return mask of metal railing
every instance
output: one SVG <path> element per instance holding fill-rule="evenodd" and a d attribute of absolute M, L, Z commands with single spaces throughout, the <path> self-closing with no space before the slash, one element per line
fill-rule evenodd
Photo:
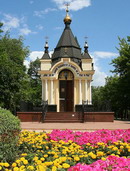
<path fill-rule="evenodd" d="M 44 122 L 47 110 L 48 106 L 48 100 L 46 101 L 43 100 L 42 103 L 42 111 L 41 122 Z"/>

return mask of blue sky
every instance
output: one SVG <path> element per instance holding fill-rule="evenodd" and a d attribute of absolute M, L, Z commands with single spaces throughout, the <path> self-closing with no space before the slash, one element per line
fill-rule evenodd
<path fill-rule="evenodd" d="M 105 77 L 111 75 L 110 70 L 113 68 L 110 64 L 112 59 L 118 56 L 118 52 L 116 48 L 119 42 L 118 37 L 125 38 L 130 35 L 130 0 L 1 0 L 0 17 L 0 21 L 4 23 L 3 30 L 10 30 L 11 37 L 18 38 L 21 34 L 25 39 L 24 44 L 29 47 L 30 51 L 30 55 L 25 62 L 27 65 L 29 60 L 34 60 L 38 55 L 40 58 L 43 53 L 44 49 L 45 37 L 48 36 L 49 38 L 49 50 L 51 51 L 55 48 L 64 28 L 63 18 L 65 17 L 64 3 L 69 2 L 70 4 L 70 15 L 72 19 L 71 28 L 74 34 L 78 39 L 80 45 L 83 51 L 83 49 L 85 38 L 83 37 L 87 36 L 88 38 L 89 52 L 93 58 L 95 67 L 95 73 L 93 81 L 93 85 L 97 86 L 104 85 L 105 81 Z"/>

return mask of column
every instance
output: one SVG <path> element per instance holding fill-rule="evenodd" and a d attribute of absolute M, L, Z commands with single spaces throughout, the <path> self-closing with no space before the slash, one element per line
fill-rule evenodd
<path fill-rule="evenodd" d="M 81 79 L 79 79 L 79 104 L 82 104 L 82 93 L 81 90 L 82 92 L 81 87 Z"/>
<path fill-rule="evenodd" d="M 53 90 L 54 92 L 53 80 L 51 80 L 51 83 L 50 90 L 51 88 L 50 93 L 50 104 L 53 104 Z"/>
<path fill-rule="evenodd" d="M 88 84 L 86 78 L 85 81 L 85 99 L 83 100 L 87 101 L 88 100 L 87 96 L 88 92 Z"/>
<path fill-rule="evenodd" d="M 88 100 L 88 104 L 92 104 L 91 89 L 91 81 L 88 81 L 88 94 L 89 92 Z"/>
<path fill-rule="evenodd" d="M 42 80 L 42 100 L 45 100 L 45 87 L 44 80 Z"/>
<path fill-rule="evenodd" d="M 48 100 L 48 83 L 46 78 L 45 83 L 45 100 Z"/>
<path fill-rule="evenodd" d="M 90 104 L 92 104 L 92 93 L 91 90 L 92 92 L 91 87 L 91 80 L 90 82 Z"/>

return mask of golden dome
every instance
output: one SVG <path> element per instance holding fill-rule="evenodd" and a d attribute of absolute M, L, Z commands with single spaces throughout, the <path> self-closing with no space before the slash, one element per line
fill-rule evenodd
<path fill-rule="evenodd" d="M 72 21 L 69 15 L 68 14 L 67 12 L 65 19 L 64 17 L 64 21 L 65 23 L 70 22 Z"/>
<path fill-rule="evenodd" d="M 68 13 L 69 12 L 68 5 L 67 3 L 66 7 L 67 5 L 66 14 L 66 15 L 64 19 L 64 23 L 71 23 L 72 20 Z"/>

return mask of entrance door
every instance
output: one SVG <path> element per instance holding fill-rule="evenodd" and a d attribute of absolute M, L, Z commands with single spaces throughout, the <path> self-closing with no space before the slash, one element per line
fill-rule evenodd
<path fill-rule="evenodd" d="M 73 111 L 74 103 L 74 84 L 73 80 L 59 80 L 60 94 L 60 111 L 62 112 Z"/>

